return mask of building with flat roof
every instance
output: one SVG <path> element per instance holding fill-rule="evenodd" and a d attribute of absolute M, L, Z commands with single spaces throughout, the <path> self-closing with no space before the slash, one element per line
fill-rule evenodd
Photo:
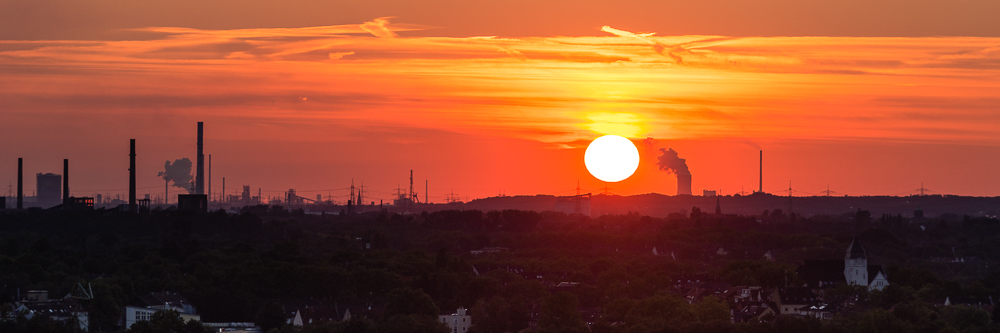
<path fill-rule="evenodd" d="M 49 208 L 58 205 L 62 203 L 62 176 L 57 174 L 49 173 L 39 173 L 36 175 L 37 187 L 37 200 L 36 204 L 43 208 Z"/>
<path fill-rule="evenodd" d="M 466 333 L 472 324 L 471 315 L 468 315 L 466 309 L 462 307 L 459 307 L 456 313 L 439 315 L 439 320 L 444 323 L 449 327 L 450 332 L 457 333 Z"/>
<path fill-rule="evenodd" d="M 197 312 L 195 307 L 185 298 L 177 293 L 167 292 L 159 292 L 141 296 L 138 304 L 126 306 L 124 310 L 124 328 L 128 329 L 137 322 L 150 320 L 153 314 L 160 311 L 173 310 L 178 312 L 181 319 L 185 322 L 193 320 L 200 321 L 200 316 Z"/>

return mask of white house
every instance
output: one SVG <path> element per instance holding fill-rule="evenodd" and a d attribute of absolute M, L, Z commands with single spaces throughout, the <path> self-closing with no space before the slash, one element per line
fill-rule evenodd
<path fill-rule="evenodd" d="M 456 333 L 466 333 L 472 324 L 471 315 L 466 314 L 467 310 L 463 307 L 459 307 L 456 313 L 448 315 L 439 315 L 440 321 L 448 326 L 451 332 Z"/>
<path fill-rule="evenodd" d="M 193 320 L 200 321 L 200 315 L 196 313 L 196 309 L 186 298 L 176 293 L 164 292 L 152 293 L 148 295 L 140 296 L 140 303 L 137 305 L 130 305 L 125 307 L 124 312 L 124 327 L 127 329 L 137 322 L 150 320 L 153 314 L 160 311 L 173 310 L 178 312 L 181 319 L 185 322 Z"/>

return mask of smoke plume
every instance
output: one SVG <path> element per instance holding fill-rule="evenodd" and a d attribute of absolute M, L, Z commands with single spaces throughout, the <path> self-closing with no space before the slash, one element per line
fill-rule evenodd
<path fill-rule="evenodd" d="M 678 175 L 682 175 L 691 176 L 690 172 L 686 164 L 686 160 L 679 157 L 678 153 L 671 148 L 667 149 L 661 148 L 662 155 L 658 159 L 659 170 L 663 171 L 672 172 Z"/>
<path fill-rule="evenodd" d="M 169 160 L 165 162 L 165 171 L 158 172 L 158 176 L 168 182 L 172 181 L 174 186 L 186 190 L 191 195 L 194 191 L 191 182 L 193 178 L 191 174 L 192 166 L 192 162 L 187 158 L 176 159 L 172 164 Z"/>

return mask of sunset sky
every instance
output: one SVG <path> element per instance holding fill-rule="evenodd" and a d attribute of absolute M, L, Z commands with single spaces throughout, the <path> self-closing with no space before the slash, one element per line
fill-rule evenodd
<path fill-rule="evenodd" d="M 35 190 L 34 173 L 61 173 L 61 159 L 70 158 L 72 195 L 128 193 L 128 138 L 137 139 L 139 194 L 163 195 L 163 181 L 156 176 L 166 160 L 195 156 L 196 121 L 205 121 L 205 149 L 213 158 L 212 191 L 219 193 L 224 176 L 229 195 L 245 184 L 274 197 L 293 187 L 306 197 L 331 194 L 341 202 L 351 181 L 367 186 L 369 198 L 390 200 L 398 184 L 407 188 L 410 168 L 423 201 L 424 179 L 429 180 L 431 202 L 442 202 L 451 190 L 464 199 L 497 195 L 574 194 L 578 181 L 585 192 L 602 192 L 604 184 L 586 172 L 582 157 L 588 141 L 605 134 L 623 135 L 635 141 L 642 159 L 635 176 L 608 186 L 613 194 L 675 193 L 675 177 L 657 169 L 658 148 L 674 148 L 691 168 L 694 192 L 712 188 L 726 194 L 757 189 L 758 149 L 764 149 L 764 191 L 786 195 L 790 180 L 796 195 L 820 195 L 828 186 L 839 195 L 908 195 L 923 184 L 931 193 L 1000 196 L 1000 1 L 641 1 L 246 1 L 0 0 L 0 181 L 16 185 L 16 158 L 25 157 L 26 194 Z"/>

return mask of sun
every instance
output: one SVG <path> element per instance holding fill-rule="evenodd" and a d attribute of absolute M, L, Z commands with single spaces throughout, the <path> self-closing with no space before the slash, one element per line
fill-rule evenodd
<path fill-rule="evenodd" d="M 617 182 L 629 178 L 636 170 L 640 160 L 638 151 L 636 147 L 631 141 L 624 137 L 616 135 L 605 135 L 592 141 L 585 152 L 584 161 L 589 172 L 595 177 L 606 182 Z"/>

